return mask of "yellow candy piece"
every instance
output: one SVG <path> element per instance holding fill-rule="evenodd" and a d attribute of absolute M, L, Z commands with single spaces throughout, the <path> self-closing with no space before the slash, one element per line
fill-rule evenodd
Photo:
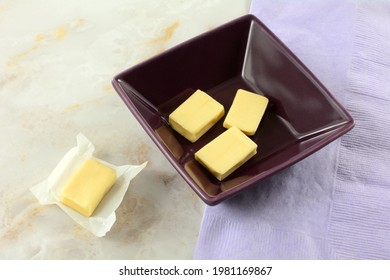
<path fill-rule="evenodd" d="M 268 104 L 268 99 L 264 96 L 241 89 L 239 89 L 236 94 L 232 104 L 228 112 L 223 124 L 224 128 L 229 128 L 235 126 L 245 133 L 247 135 L 253 135 L 255 134 L 266 109 Z"/>
<path fill-rule="evenodd" d="M 237 169 L 257 153 L 257 144 L 254 142 L 240 130 L 236 127 L 231 127 L 203 147 L 197 152 L 195 154 L 195 159 L 205 167 L 219 180 L 223 180 Z"/>
<path fill-rule="evenodd" d="M 215 124 L 223 117 L 225 113 L 223 105 L 201 90 L 198 90 L 193 94 L 169 115 L 169 122 L 172 128 L 193 143 L 195 142 Z"/>
<path fill-rule="evenodd" d="M 83 215 L 88 217 L 92 215 L 98 205 L 106 194 L 112 187 L 116 180 L 116 172 L 111 168 L 93 159 L 87 159 L 70 180 L 64 189 L 61 198 L 61 202 Z"/>

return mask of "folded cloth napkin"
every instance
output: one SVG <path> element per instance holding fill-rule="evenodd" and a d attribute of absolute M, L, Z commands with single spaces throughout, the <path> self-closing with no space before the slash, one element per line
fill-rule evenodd
<path fill-rule="evenodd" d="M 216 206 L 206 207 L 194 256 L 195 259 L 390 259 L 390 54 L 390 0 L 333 0 L 321 1 L 299 0 L 253 0 L 250 11 L 271 29 L 323 83 L 347 109 L 357 122 L 355 128 L 345 135 L 309 157 L 254 186 L 241 194 Z"/>

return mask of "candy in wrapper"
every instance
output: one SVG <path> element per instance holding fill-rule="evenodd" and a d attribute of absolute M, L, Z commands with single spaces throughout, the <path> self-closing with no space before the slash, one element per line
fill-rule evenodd
<path fill-rule="evenodd" d="M 32 187 L 30 190 L 42 205 L 52 204 L 56 204 L 75 221 L 98 237 L 102 237 L 109 231 L 116 220 L 115 212 L 121 203 L 130 183 L 131 180 L 146 166 L 147 162 L 140 165 L 132 165 L 116 166 L 101 160 L 93 157 L 94 145 L 81 133 L 77 135 L 77 146 L 68 151 L 52 172 L 48 178 L 42 182 Z M 115 170 L 116 175 L 116 179 L 114 184 L 109 191 L 100 202 L 91 216 L 87 217 L 65 205 L 61 201 L 61 197 L 64 189 L 68 183 L 70 178 L 76 173 L 87 159 L 93 159 Z"/>

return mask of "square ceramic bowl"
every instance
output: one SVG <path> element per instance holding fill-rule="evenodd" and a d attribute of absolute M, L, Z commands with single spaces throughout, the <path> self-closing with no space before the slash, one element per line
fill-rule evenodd
<path fill-rule="evenodd" d="M 207 205 L 214 205 L 243 191 L 254 184 L 303 159 L 331 142 L 353 128 L 355 122 L 349 114 L 320 82 L 274 34 L 254 16 L 246 15 L 191 39 L 129 69 L 115 76 L 112 82 L 114 87 L 126 105 L 164 155 L 188 184 Z M 167 121 L 169 114 L 197 89 L 203 90 L 224 105 L 226 113 L 230 107 L 235 94 L 239 88 L 262 94 L 270 100 L 265 114 L 255 135 L 249 137 L 259 145 L 257 154 L 224 180 L 220 182 L 194 159 L 194 153 L 225 130 L 222 125 L 224 117 L 195 143 L 191 143 L 172 129 Z"/>

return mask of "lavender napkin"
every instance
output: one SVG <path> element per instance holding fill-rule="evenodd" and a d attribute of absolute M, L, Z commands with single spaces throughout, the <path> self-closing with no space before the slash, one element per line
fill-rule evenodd
<path fill-rule="evenodd" d="M 194 257 L 196 259 L 390 259 L 390 27 L 390 2 L 385 0 L 330 0 L 324 1 L 296 0 L 252 0 L 251 12 L 263 22 L 300 58 L 347 109 L 355 119 L 356 125 L 354 129 L 318 152 L 262 182 L 241 194 L 219 205 L 206 208 Z"/>

